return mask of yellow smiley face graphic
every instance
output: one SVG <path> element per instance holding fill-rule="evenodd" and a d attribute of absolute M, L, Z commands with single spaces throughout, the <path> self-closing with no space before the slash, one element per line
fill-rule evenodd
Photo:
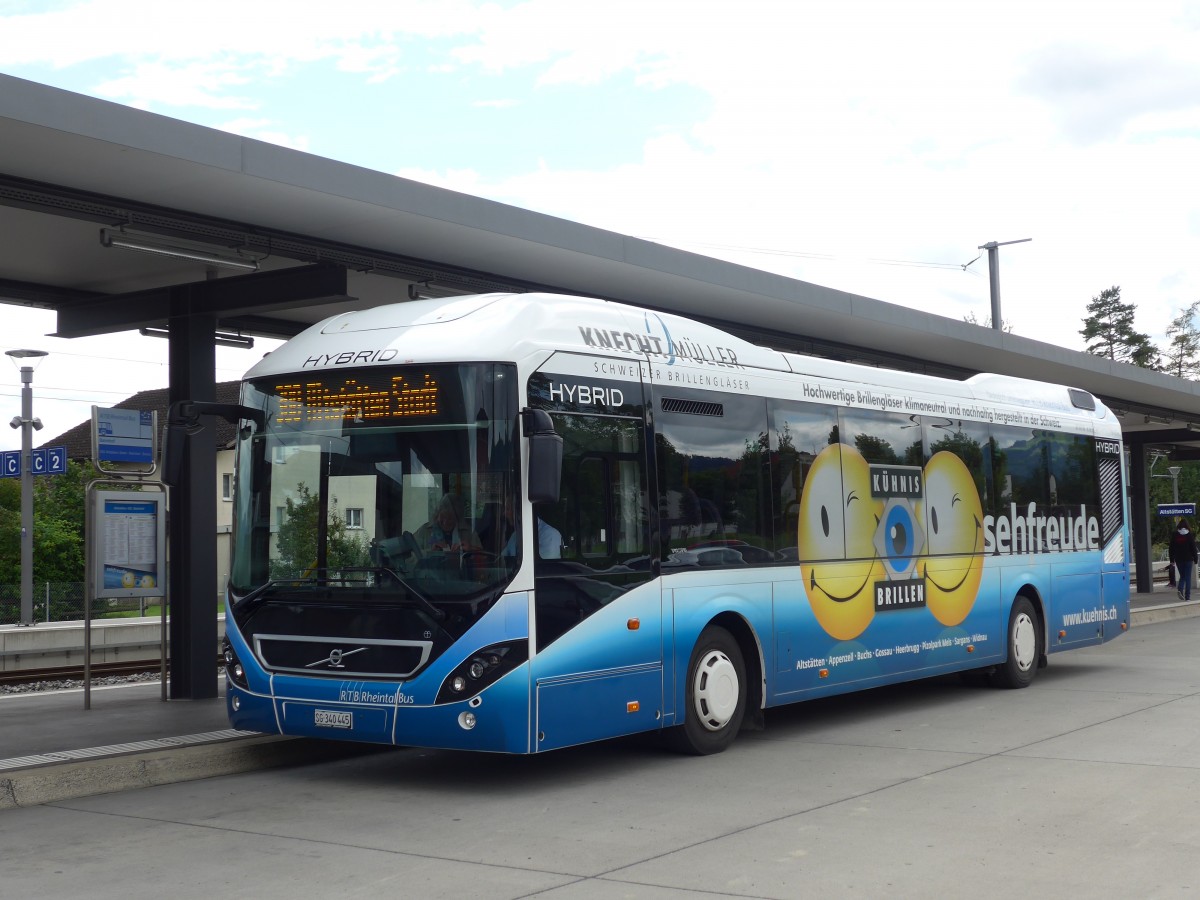
<path fill-rule="evenodd" d="M 979 494 L 969 471 L 960 458 L 948 451 L 941 451 L 933 455 L 925 467 L 925 497 L 921 509 L 928 533 L 924 559 L 920 563 L 926 586 L 927 607 L 940 623 L 953 627 L 964 620 L 974 604 L 982 577 L 983 516 Z"/>
<path fill-rule="evenodd" d="M 857 449 L 846 445 L 835 444 L 825 448 L 815 459 L 805 481 L 800 504 L 798 531 L 798 549 L 804 586 L 813 612 L 823 629 L 837 640 L 853 640 L 867 628 L 875 614 L 873 595 L 874 582 L 885 577 L 873 544 L 882 505 L 871 496 L 869 466 Z"/>

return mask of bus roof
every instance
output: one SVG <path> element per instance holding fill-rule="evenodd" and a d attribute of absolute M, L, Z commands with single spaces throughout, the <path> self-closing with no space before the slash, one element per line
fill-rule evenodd
<path fill-rule="evenodd" d="M 553 352 L 579 352 L 649 361 L 652 365 L 727 364 L 768 372 L 793 373 L 817 382 L 875 385 L 993 403 L 1055 411 L 1078 417 L 1098 419 L 1112 418 L 1103 404 L 1085 391 L 1003 375 L 982 374 L 960 381 L 799 355 L 758 346 L 714 327 L 676 315 L 599 299 L 542 293 L 497 293 L 405 302 L 338 314 L 314 325 L 273 351 L 247 373 L 246 379 L 297 372 L 416 362 L 520 361 Z"/>

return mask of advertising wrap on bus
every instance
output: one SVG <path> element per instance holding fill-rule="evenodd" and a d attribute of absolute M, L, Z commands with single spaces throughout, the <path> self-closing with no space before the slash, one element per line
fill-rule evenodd
<path fill-rule="evenodd" d="M 1087 392 L 988 374 L 959 382 L 809 358 L 758 347 L 703 323 L 598 300 L 526 293 L 424 301 L 336 316 L 286 343 L 249 372 L 242 395 L 226 652 L 230 720 L 238 728 L 350 740 L 525 753 L 655 729 L 686 753 L 717 753 L 774 705 L 951 672 L 976 672 L 1005 687 L 1025 687 L 1054 652 L 1109 640 L 1128 627 L 1128 542 L 1120 429 L 1109 411 Z"/>

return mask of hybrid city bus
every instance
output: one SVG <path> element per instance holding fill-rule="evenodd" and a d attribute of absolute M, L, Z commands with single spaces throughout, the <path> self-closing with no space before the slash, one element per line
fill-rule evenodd
<path fill-rule="evenodd" d="M 1087 391 L 991 374 L 957 381 L 812 358 L 760 347 L 694 320 L 605 301 L 545 294 L 493 294 L 404 303 L 335 315 L 280 346 L 246 373 L 239 403 L 234 521 L 224 649 L 230 723 L 243 730 L 401 745 L 528 753 L 657 729 L 689 753 L 720 752 L 742 728 L 762 728 L 766 708 L 929 676 L 974 670 L 1007 687 L 1026 687 L 1050 654 L 1105 642 L 1129 627 L 1129 555 L 1121 432 L 1113 413 Z"/>

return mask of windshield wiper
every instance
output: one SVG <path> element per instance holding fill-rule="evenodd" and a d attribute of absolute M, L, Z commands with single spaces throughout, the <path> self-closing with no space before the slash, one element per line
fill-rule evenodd
<path fill-rule="evenodd" d="M 272 589 L 285 585 L 311 585 L 315 583 L 315 579 L 284 579 L 269 581 L 261 585 L 234 602 L 234 609 L 240 611 L 251 609 L 265 600 Z"/>
<path fill-rule="evenodd" d="M 415 601 L 420 608 L 436 620 L 441 621 L 446 618 L 446 613 L 435 605 L 423 594 L 394 570 L 385 566 L 366 566 L 364 567 L 346 567 L 338 570 L 340 574 L 351 573 L 361 573 L 374 575 L 377 583 L 382 583 L 382 576 L 390 577 L 398 584 L 402 586 Z M 319 580 L 326 582 L 346 581 L 344 577 L 332 578 L 327 577 Z"/>

